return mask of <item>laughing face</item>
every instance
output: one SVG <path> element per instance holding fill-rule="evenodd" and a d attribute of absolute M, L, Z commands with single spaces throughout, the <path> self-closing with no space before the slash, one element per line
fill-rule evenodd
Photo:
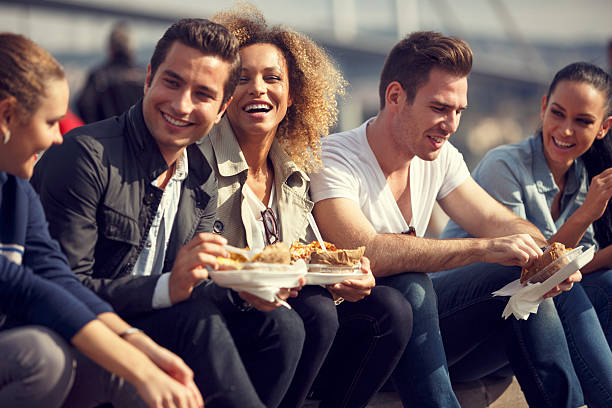
<path fill-rule="evenodd" d="M 467 78 L 458 76 L 439 69 L 434 68 L 430 73 L 428 82 L 418 90 L 412 103 L 406 100 L 406 94 L 399 83 L 393 82 L 388 86 L 396 88 L 395 103 L 389 105 L 389 109 L 395 109 L 392 134 L 393 142 L 397 150 L 402 152 L 411 158 L 415 156 L 428 161 L 435 160 L 438 156 L 443 145 L 456 130 L 459 124 L 462 111 L 467 108 Z M 393 92 L 388 90 L 389 97 L 393 97 Z"/>
<path fill-rule="evenodd" d="M 239 83 L 234 93 L 234 99 L 228 110 L 229 119 L 238 139 L 243 140 L 254 137 L 274 137 L 279 124 L 284 118 L 291 103 L 291 99 L 289 95 L 289 82 L 287 64 L 281 51 L 274 45 L 265 43 L 249 45 L 240 50 L 242 69 Z"/>
<path fill-rule="evenodd" d="M 603 93 L 587 83 L 564 80 L 558 83 L 549 100 L 545 95 L 542 100 L 541 113 L 544 153 L 549 166 L 558 166 L 569 168 L 575 159 L 579 157 L 587 151 L 596 139 L 604 137 L 610 126 L 610 118 L 605 117 L 605 97 Z"/>
<path fill-rule="evenodd" d="M 226 105 L 222 106 L 224 85 L 229 78 L 230 64 L 216 56 L 204 54 L 177 41 L 170 47 L 164 60 L 152 78 L 149 65 L 146 81 L 143 102 L 143 113 L 145 122 L 166 160 L 175 155 L 188 145 L 198 140 L 208 133 L 212 126 L 220 120 Z"/>

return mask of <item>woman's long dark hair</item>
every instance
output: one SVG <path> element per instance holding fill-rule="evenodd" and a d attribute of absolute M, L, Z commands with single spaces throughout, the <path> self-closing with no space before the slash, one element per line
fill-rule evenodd
<path fill-rule="evenodd" d="M 612 78 L 602 69 L 592 64 L 584 62 L 578 62 L 569 65 L 558 72 L 555 76 L 550 86 L 547 96 L 547 100 L 550 100 L 550 96 L 554 91 L 558 83 L 562 81 L 572 81 L 590 84 L 596 89 L 602 92 L 605 98 L 605 114 L 604 119 L 612 114 Z M 609 132 L 604 138 L 595 140 L 590 149 L 581 156 L 586 168 L 590 183 L 592 178 L 612 166 L 612 137 Z M 594 222 L 595 237 L 600 247 L 603 248 L 612 244 L 612 203 L 609 202 L 603 216 Z"/>

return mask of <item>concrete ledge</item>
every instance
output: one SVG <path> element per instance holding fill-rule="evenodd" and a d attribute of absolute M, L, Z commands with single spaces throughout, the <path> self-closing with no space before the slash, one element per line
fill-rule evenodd
<path fill-rule="evenodd" d="M 457 383 L 453 385 L 454 391 L 462 408 L 529 408 L 525 400 L 519 385 L 515 377 L 498 378 L 497 376 L 476 381 L 464 383 Z M 395 392 L 378 392 L 367 407 L 370 408 L 403 408 L 402 404 L 398 396 Z M 314 401 L 307 401 L 303 408 L 316 408 L 319 404 Z"/>

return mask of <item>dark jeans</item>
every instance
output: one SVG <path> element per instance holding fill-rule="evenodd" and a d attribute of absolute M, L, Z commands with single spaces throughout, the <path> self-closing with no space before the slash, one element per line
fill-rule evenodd
<path fill-rule="evenodd" d="M 492 297 L 490 293 L 520 276 L 520 269 L 482 262 L 457 269 L 431 274 L 431 278 L 423 273 L 407 273 L 381 279 L 378 283 L 395 287 L 403 293 L 412 305 L 414 317 L 413 335 L 392 377 L 405 406 L 434 407 L 460 407 L 451 387 L 446 359 L 452 368 L 457 367 L 458 377 L 477 378 L 495 371 L 509 360 L 528 402 L 531 407 L 564 407 L 571 408 L 582 405 L 583 397 L 571 360 L 561 322 L 551 299 L 544 301 L 536 314 L 523 322 L 512 318 L 505 320 L 500 317 L 508 298 Z M 487 350 L 489 355 L 482 354 L 480 350 Z"/>
<path fill-rule="evenodd" d="M 332 296 L 326 288 L 316 285 L 306 286 L 299 292 L 299 296 L 288 300 L 290 304 L 302 319 L 305 330 L 305 339 L 302 354 L 294 377 L 287 393 L 280 406 L 284 408 L 292 408 L 301 407 L 331 347 L 339 327 L 338 316 Z"/>
<path fill-rule="evenodd" d="M 196 384 L 204 397 L 206 406 L 210 408 L 231 407 L 277 407 L 287 390 L 298 363 L 304 340 L 304 326 L 296 311 L 281 307 L 267 314 L 256 310 L 240 311 L 232 304 L 227 295 L 228 291 L 213 284 L 199 288 L 191 300 L 130 319 L 131 324 L 142 329 L 158 343 L 178 354 L 194 371 Z"/>
<path fill-rule="evenodd" d="M 352 408 L 365 407 L 371 398 L 389 378 L 411 336 L 412 328 L 412 307 L 397 290 L 383 286 L 376 286 L 369 296 L 357 302 L 344 302 L 337 306 L 339 328 L 331 349 L 321 369 L 313 387 L 315 397 L 321 399 L 320 408 Z"/>

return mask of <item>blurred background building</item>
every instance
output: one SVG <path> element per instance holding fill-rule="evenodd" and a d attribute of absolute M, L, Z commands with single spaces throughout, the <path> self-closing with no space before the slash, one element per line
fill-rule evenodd
<path fill-rule="evenodd" d="M 376 113 L 378 106 L 378 77 L 387 53 L 398 39 L 414 30 L 433 30 L 462 37 L 470 43 L 474 52 L 474 67 L 469 84 L 469 106 L 452 141 L 463 153 L 471 170 L 485 152 L 494 146 L 521 140 L 538 128 L 540 99 L 555 72 L 568 63 L 580 60 L 592 62 L 608 70 L 607 45 L 612 36 L 612 0 L 464 0 L 460 2 L 438 0 L 251 0 L 263 12 L 270 24 L 285 24 L 310 35 L 333 55 L 350 84 L 347 96 L 339 102 L 341 115 L 337 129 L 350 129 Z M 28 36 L 52 52 L 65 67 L 71 87 L 73 107 L 91 69 L 102 64 L 107 57 L 108 34 L 118 21 L 129 22 L 137 66 L 146 67 L 156 41 L 170 23 L 181 17 L 210 17 L 216 12 L 234 5 L 235 1 L 169 0 L 0 0 L 0 31 L 18 32 Z"/>

